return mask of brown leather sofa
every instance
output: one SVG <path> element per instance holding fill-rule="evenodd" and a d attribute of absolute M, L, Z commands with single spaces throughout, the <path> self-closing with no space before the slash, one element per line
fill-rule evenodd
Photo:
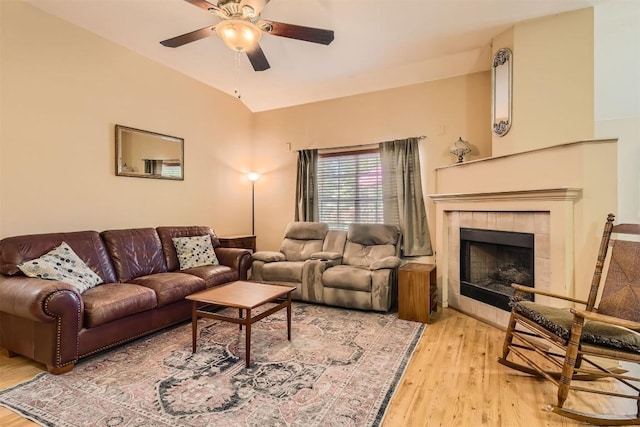
<path fill-rule="evenodd" d="M 183 298 L 189 294 L 231 281 L 246 279 L 251 263 L 251 254 L 247 250 L 221 247 L 216 235 L 209 227 L 165 227 L 102 231 L 87 231 L 18 236 L 0 239 L 0 346 L 8 351 L 9 355 L 20 354 L 44 364 L 50 372 L 57 374 L 70 371 L 79 359 L 191 318 L 191 302 Z M 65 241 L 79 257 L 102 279 L 103 283 L 81 293 L 73 286 L 62 282 L 26 277 L 16 266 L 22 262 L 37 258 L 61 244 Z M 180 271 L 179 262 L 171 238 L 197 236 L 210 235 L 219 265 L 202 266 Z"/>

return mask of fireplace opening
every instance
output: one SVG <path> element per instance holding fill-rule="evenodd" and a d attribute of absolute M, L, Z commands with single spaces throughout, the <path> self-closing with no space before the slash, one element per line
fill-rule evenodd
<path fill-rule="evenodd" d="M 465 228 L 460 228 L 460 294 L 494 306 L 506 311 L 510 311 L 509 300 L 516 293 L 510 284 L 516 283 L 530 287 L 534 287 L 534 235 L 529 233 L 508 232 Z M 524 298 L 533 301 L 533 295 L 527 294 Z"/>

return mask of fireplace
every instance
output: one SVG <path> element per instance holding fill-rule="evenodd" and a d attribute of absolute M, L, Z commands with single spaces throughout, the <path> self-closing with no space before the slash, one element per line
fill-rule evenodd
<path fill-rule="evenodd" d="M 530 287 L 534 287 L 534 234 L 467 228 L 460 228 L 460 294 L 493 306 L 506 311 L 510 311 L 509 299 L 515 294 L 511 284 L 516 283 Z M 533 296 L 528 294 L 524 297 L 533 300 Z"/>

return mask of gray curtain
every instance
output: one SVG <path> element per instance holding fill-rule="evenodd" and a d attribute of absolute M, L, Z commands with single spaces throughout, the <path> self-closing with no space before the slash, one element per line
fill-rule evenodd
<path fill-rule="evenodd" d="M 383 181 L 383 195 L 384 217 L 385 223 L 396 224 L 400 226 L 403 236 L 403 256 L 425 256 L 433 254 L 427 222 L 427 218 L 421 184 L 421 178 L 418 137 L 380 143 L 380 151 Z"/>
<path fill-rule="evenodd" d="M 300 150 L 298 153 L 296 190 L 296 202 L 295 221 L 310 221 L 317 222 L 319 217 L 318 206 L 317 181 L 317 165 L 318 149 L 310 149 L 308 150 Z"/>

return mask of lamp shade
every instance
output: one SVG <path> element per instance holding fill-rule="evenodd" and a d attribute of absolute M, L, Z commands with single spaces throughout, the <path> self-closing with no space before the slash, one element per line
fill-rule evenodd
<path fill-rule="evenodd" d="M 240 19 L 231 19 L 221 21 L 215 28 L 215 30 L 218 35 L 230 49 L 237 51 L 247 51 L 254 47 L 259 41 L 262 35 L 262 31 L 254 24 L 252 22 Z"/>
<path fill-rule="evenodd" d="M 457 156 L 458 160 L 458 163 L 462 163 L 464 160 L 464 155 L 465 155 L 471 152 L 471 148 L 467 141 L 463 141 L 461 137 L 450 147 L 450 153 Z"/>

